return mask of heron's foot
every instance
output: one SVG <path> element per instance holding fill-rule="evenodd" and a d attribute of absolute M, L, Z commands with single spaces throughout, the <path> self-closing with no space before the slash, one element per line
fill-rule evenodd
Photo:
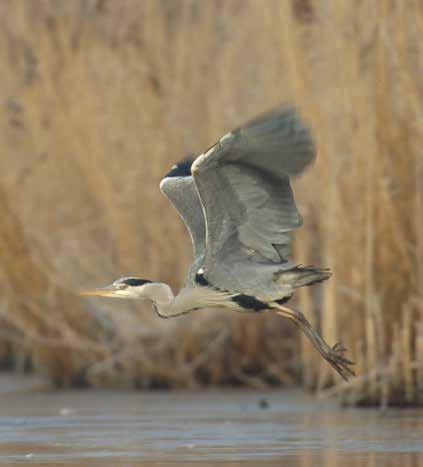
<path fill-rule="evenodd" d="M 291 319 L 305 334 L 324 359 L 337 371 L 344 380 L 348 380 L 349 376 L 355 376 L 355 372 L 350 368 L 354 363 L 342 355 L 346 352 L 346 348 L 339 342 L 332 347 L 330 347 L 317 331 L 313 328 L 309 322 L 301 312 L 273 302 L 271 305 L 271 310 L 277 314 Z"/>
<path fill-rule="evenodd" d="M 354 372 L 351 368 L 355 363 L 348 359 L 343 355 L 347 350 L 342 344 L 338 342 L 331 348 L 329 348 L 329 351 L 324 353 L 324 357 L 331 365 L 340 375 L 343 379 L 347 381 L 350 376 L 356 376 Z"/>

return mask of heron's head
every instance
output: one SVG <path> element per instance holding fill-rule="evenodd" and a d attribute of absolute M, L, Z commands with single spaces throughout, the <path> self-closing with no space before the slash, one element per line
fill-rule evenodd
<path fill-rule="evenodd" d="M 87 296 L 98 296 L 118 298 L 135 299 L 149 298 L 146 294 L 148 287 L 153 283 L 149 280 L 132 277 L 124 277 L 115 281 L 111 284 L 105 287 L 84 291 L 80 292 L 80 295 Z"/>

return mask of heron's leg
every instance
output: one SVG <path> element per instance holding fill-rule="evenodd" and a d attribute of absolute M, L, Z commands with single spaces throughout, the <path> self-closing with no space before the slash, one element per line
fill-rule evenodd
<path fill-rule="evenodd" d="M 283 316 L 291 320 L 302 330 L 322 356 L 340 375 L 344 380 L 348 380 L 348 376 L 354 376 L 355 374 L 350 367 L 354 363 L 342 355 L 346 350 L 340 343 L 336 343 L 333 347 L 329 346 L 315 329 L 311 325 L 302 313 L 296 310 L 285 307 L 276 303 L 270 303 L 271 307 L 270 310 L 281 316 Z"/>

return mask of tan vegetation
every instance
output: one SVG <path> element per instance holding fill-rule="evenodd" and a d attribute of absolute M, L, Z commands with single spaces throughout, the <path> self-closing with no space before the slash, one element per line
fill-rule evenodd
<path fill-rule="evenodd" d="M 0 304 L 2 361 L 48 374 L 58 384 L 128 384 L 143 387 L 193 387 L 204 384 L 293 385 L 303 377 L 306 387 L 341 394 L 346 402 L 365 403 L 422 402 L 423 385 L 423 184 L 422 61 L 423 9 L 418 0 L 406 2 L 290 1 L 119 1 L 30 2 L 6 0 L 0 3 L 1 122 L 0 141 L 0 235 L 2 300 Z M 301 292 L 298 304 L 332 344 L 341 339 L 357 362 L 357 379 L 341 383 L 305 340 L 299 349 L 299 337 L 286 322 L 273 316 L 241 316 L 224 313 L 206 313 L 171 321 L 158 320 L 148 307 L 118 301 L 80 300 L 74 292 L 82 288 L 104 284 L 119 276 L 129 274 L 166 281 L 179 288 L 190 258 L 190 241 L 173 209 L 159 192 L 158 183 L 168 167 L 188 153 L 200 152 L 227 130 L 286 99 L 295 102 L 313 127 L 319 150 L 318 161 L 305 177 L 295 183 L 296 197 L 306 225 L 297 235 L 296 260 L 332 268 L 335 274 L 328 283 Z"/>

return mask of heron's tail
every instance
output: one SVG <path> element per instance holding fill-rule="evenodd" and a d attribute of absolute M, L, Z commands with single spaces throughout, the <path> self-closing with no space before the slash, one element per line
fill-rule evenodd
<path fill-rule="evenodd" d="M 325 280 L 329 279 L 332 274 L 330 270 L 322 268 L 317 268 L 313 266 L 296 266 L 296 267 L 287 271 L 282 273 L 279 278 L 278 282 L 283 284 L 284 283 L 290 284 L 292 288 L 297 288 L 314 284 L 321 282 Z"/>

